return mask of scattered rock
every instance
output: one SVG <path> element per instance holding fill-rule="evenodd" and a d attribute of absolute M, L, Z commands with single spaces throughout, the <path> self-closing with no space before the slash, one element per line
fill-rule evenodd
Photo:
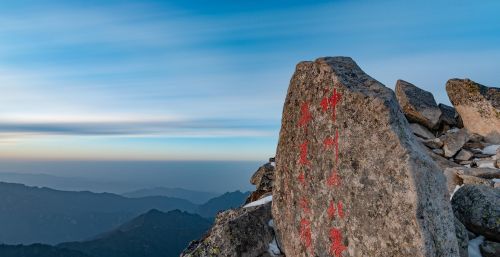
<path fill-rule="evenodd" d="M 430 159 L 412 133 L 392 91 L 367 75 L 350 58 L 332 57 L 298 64 L 290 85 L 285 103 L 276 160 L 277 168 L 273 193 L 273 215 L 278 233 L 282 239 L 282 249 L 287 256 L 301 257 L 310 256 L 428 256 L 459 256 L 458 245 L 453 224 L 454 220 L 445 186 L 445 181 L 440 168 Z"/>
<path fill-rule="evenodd" d="M 440 120 L 442 124 L 446 124 L 449 128 L 456 127 L 458 126 L 458 122 L 457 117 L 458 119 L 458 114 L 454 108 L 450 106 L 440 103 L 438 106 L 441 111 L 442 115 L 441 114 Z"/>
<path fill-rule="evenodd" d="M 271 203 L 254 207 L 234 209 L 219 213 L 211 230 L 206 234 L 204 238 L 198 241 L 193 241 L 181 255 L 181 257 L 201 257 L 224 256 L 234 256 L 257 257 L 270 256 L 268 252 L 269 245 L 274 238 L 272 227 L 268 225 L 271 218 Z"/>
<path fill-rule="evenodd" d="M 446 177 L 447 187 L 449 193 L 451 196 L 454 192 L 457 186 L 459 186 L 463 184 L 463 181 L 457 173 L 457 170 L 452 168 L 445 168 L 443 172 L 444 176 Z"/>
<path fill-rule="evenodd" d="M 483 257 L 499 257 L 500 255 L 500 243 L 496 242 L 489 241 L 485 240 L 480 246 L 480 251 Z"/>
<path fill-rule="evenodd" d="M 421 125 L 417 123 L 411 123 L 410 126 L 411 129 L 414 134 L 424 139 L 432 139 L 436 137 L 428 130 L 428 129 Z"/>
<path fill-rule="evenodd" d="M 408 82 L 402 80 L 398 80 L 395 88 L 396 96 L 402 110 L 409 121 L 421 124 L 430 129 L 433 129 L 437 127 L 441 114 L 441 109 L 437 105 L 433 95 L 429 92 L 419 88 Z"/>
<path fill-rule="evenodd" d="M 468 233 L 464 225 L 456 218 L 454 218 L 454 225 L 458 244 L 460 257 L 468 257 L 468 243 L 469 239 L 468 237 Z"/>
<path fill-rule="evenodd" d="M 438 149 L 442 148 L 443 144 L 443 143 L 439 138 L 435 138 L 433 139 L 427 139 L 422 141 L 423 143 L 423 144 L 432 149 Z"/>
<path fill-rule="evenodd" d="M 446 134 L 442 136 L 444 155 L 446 157 L 451 157 L 455 155 L 463 146 L 468 140 L 468 134 L 466 130 L 464 129 L 454 129 L 456 130 L 451 130 L 446 133 Z"/>
<path fill-rule="evenodd" d="M 460 167 L 457 167 L 453 168 L 458 175 L 466 175 L 478 177 L 488 179 L 500 178 L 500 170 L 496 169 L 484 168 L 472 168 Z"/>
<path fill-rule="evenodd" d="M 474 154 L 464 149 L 461 149 L 458 153 L 456 157 L 454 158 L 457 160 L 463 161 L 467 161 L 472 158 Z"/>
<path fill-rule="evenodd" d="M 454 195 L 451 202 L 455 216 L 464 224 L 467 229 L 475 233 L 482 235 L 491 240 L 498 241 L 500 240 L 500 222 L 498 222 L 500 215 L 500 189 L 493 188 L 481 185 L 463 185 Z"/>
<path fill-rule="evenodd" d="M 465 127 L 469 132 L 478 134 L 484 136 L 486 141 L 496 143 L 500 143 L 500 88 L 488 87 L 482 85 L 468 79 L 449 79 L 446 85 L 446 90 L 450 100 L 462 119 Z"/>

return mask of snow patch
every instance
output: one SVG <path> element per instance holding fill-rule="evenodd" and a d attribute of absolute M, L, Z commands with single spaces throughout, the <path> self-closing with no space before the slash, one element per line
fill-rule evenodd
<path fill-rule="evenodd" d="M 494 162 L 492 161 L 490 162 L 485 162 L 479 163 L 478 167 L 481 168 L 489 168 L 496 169 L 495 165 L 494 167 Z"/>
<path fill-rule="evenodd" d="M 496 178 L 492 179 L 493 183 L 500 183 L 500 179 Z"/>
<path fill-rule="evenodd" d="M 273 238 L 273 240 L 269 243 L 268 252 L 273 257 L 281 255 L 281 252 L 277 244 L 276 239 L 277 238 Z"/>
<path fill-rule="evenodd" d="M 242 207 L 245 208 L 252 207 L 256 206 L 263 205 L 272 201 L 272 195 L 268 196 L 267 196 L 256 201 L 250 203 Z"/>
<path fill-rule="evenodd" d="M 469 241 L 468 248 L 469 257 L 482 257 L 481 253 L 480 252 L 479 245 L 484 241 L 484 237 L 483 236 L 479 236 L 479 237 L 473 239 Z"/>
<path fill-rule="evenodd" d="M 276 167 L 276 163 L 274 162 L 269 163 L 274 167 Z"/>
<path fill-rule="evenodd" d="M 450 202 L 452 200 L 453 196 L 463 185 L 456 185 L 455 189 L 454 190 L 450 196 Z"/>
<path fill-rule="evenodd" d="M 482 151 L 482 154 L 493 155 L 495 155 L 497 150 L 500 146 L 500 145 L 488 145 L 490 146 L 486 146 Z"/>
<path fill-rule="evenodd" d="M 274 229 L 275 228 L 274 225 L 274 221 L 272 218 L 270 221 L 269 219 L 268 226 Z"/>

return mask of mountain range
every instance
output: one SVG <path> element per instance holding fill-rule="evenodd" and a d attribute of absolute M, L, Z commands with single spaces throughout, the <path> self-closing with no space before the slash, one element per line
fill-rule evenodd
<path fill-rule="evenodd" d="M 176 210 L 168 212 L 163 212 L 153 209 L 129 221 L 115 229 L 97 236 L 95 238 L 79 242 L 73 242 L 63 243 L 55 246 L 36 244 L 26 246 L 22 245 L 10 246 L 12 245 L 0 245 L 0 256 L 5 257 L 117 257 L 177 257 L 190 241 L 200 237 L 209 229 L 212 222 L 198 215 Z"/>
<path fill-rule="evenodd" d="M 210 221 L 218 211 L 239 206 L 243 203 L 248 193 L 234 192 L 225 194 L 201 205 L 197 205 L 185 199 L 161 196 L 152 196 L 136 198 L 128 198 L 120 195 L 108 193 L 94 193 L 87 191 L 76 192 L 56 190 L 48 188 L 31 187 L 20 184 L 0 182 L 0 233 L 0 242 L 6 244 L 31 244 L 35 243 L 56 244 L 63 242 L 81 241 L 91 238 L 106 231 L 110 231 L 139 215 L 153 209 L 166 212 L 176 209 L 193 213 L 199 213 Z"/>

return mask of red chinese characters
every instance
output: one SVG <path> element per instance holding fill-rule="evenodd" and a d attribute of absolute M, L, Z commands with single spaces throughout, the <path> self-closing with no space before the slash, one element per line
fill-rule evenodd
<path fill-rule="evenodd" d="M 308 141 L 306 141 L 300 145 L 300 153 L 299 164 L 304 165 L 310 165 L 310 161 L 309 161 L 307 156 L 308 154 Z"/>
<path fill-rule="evenodd" d="M 333 137 L 330 136 L 324 139 L 323 143 L 325 150 L 326 150 L 334 148 L 335 152 L 335 158 L 336 162 L 338 161 L 338 157 L 339 147 L 338 148 L 339 134 L 337 129 L 335 132 L 335 136 Z"/>
<path fill-rule="evenodd" d="M 306 248 L 311 248 L 312 244 L 311 227 L 310 221 L 305 218 L 302 218 L 300 222 L 300 225 L 299 232 L 301 240 Z"/>
<path fill-rule="evenodd" d="M 330 231 L 330 242 L 331 240 L 330 253 L 331 255 L 336 257 L 340 257 L 342 256 L 342 252 L 346 250 L 347 248 L 342 242 L 342 234 L 340 230 L 335 228 L 332 228 Z"/>
<path fill-rule="evenodd" d="M 299 127 L 302 127 L 307 125 L 312 119 L 312 115 L 309 108 L 309 104 L 308 102 L 304 102 L 301 106 L 301 115 L 299 121 Z"/>
<path fill-rule="evenodd" d="M 336 205 L 334 201 L 331 201 L 329 206 L 327 210 L 328 216 L 331 219 L 335 218 L 335 213 L 337 213 L 338 218 L 343 219 L 344 217 L 343 205 L 342 201 L 338 201 Z"/>
<path fill-rule="evenodd" d="M 327 185 L 330 186 L 340 186 L 341 184 L 341 179 L 337 171 L 337 170 L 334 169 L 331 173 L 327 180 Z"/>
<path fill-rule="evenodd" d="M 327 112 L 330 109 L 332 109 L 332 118 L 334 122 L 336 119 L 336 107 L 339 102 L 340 102 L 341 98 L 341 94 L 335 89 L 334 88 L 332 95 L 329 97 L 324 97 L 321 102 L 320 104 L 323 112 Z"/>

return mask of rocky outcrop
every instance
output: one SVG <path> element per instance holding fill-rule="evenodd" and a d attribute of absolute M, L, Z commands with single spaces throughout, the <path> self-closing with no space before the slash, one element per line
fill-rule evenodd
<path fill-rule="evenodd" d="M 430 92 L 423 90 L 408 82 L 402 80 L 398 80 L 395 89 L 397 99 L 405 115 L 409 121 L 421 124 L 432 130 L 437 127 L 442 113 L 433 96 Z"/>
<path fill-rule="evenodd" d="M 459 256 L 458 245 L 453 224 L 454 220 L 445 187 L 445 180 L 440 169 L 425 152 L 413 135 L 392 91 L 367 75 L 348 57 L 334 57 L 299 63 L 291 81 L 285 102 L 276 160 L 277 167 L 273 192 L 273 215 L 282 248 L 287 256 L 301 257 L 308 256 Z"/>
<path fill-rule="evenodd" d="M 456 110 L 460 115 L 463 121 L 464 127 L 471 133 L 475 133 L 484 136 L 487 141 L 493 143 L 500 143 L 500 88 L 488 87 L 482 85 L 468 79 L 450 79 L 446 84 L 446 90 L 450 99 Z"/>
<path fill-rule="evenodd" d="M 272 193 L 272 190 L 274 182 L 275 162 L 274 158 L 270 158 L 268 163 L 265 164 L 258 168 L 258 169 L 250 179 L 251 184 L 256 185 L 256 190 L 250 194 L 246 201 L 248 203 L 259 200 L 261 198 Z"/>
<path fill-rule="evenodd" d="M 500 214 L 500 189 L 481 185 L 464 185 L 453 195 L 452 202 L 453 210 L 455 215 L 467 229 L 475 233 L 482 235 L 491 240 L 500 242 L 500 224 L 499 220 Z"/>
<path fill-rule="evenodd" d="M 269 253 L 269 244 L 273 241 L 274 237 L 273 229 L 269 224 L 271 220 L 271 204 L 267 203 L 253 207 L 234 209 L 219 213 L 211 230 L 200 241 L 193 241 L 181 255 L 181 257 L 206 257 L 217 256 L 232 257 L 236 256 L 247 257 L 269 257 L 274 255 Z"/>

